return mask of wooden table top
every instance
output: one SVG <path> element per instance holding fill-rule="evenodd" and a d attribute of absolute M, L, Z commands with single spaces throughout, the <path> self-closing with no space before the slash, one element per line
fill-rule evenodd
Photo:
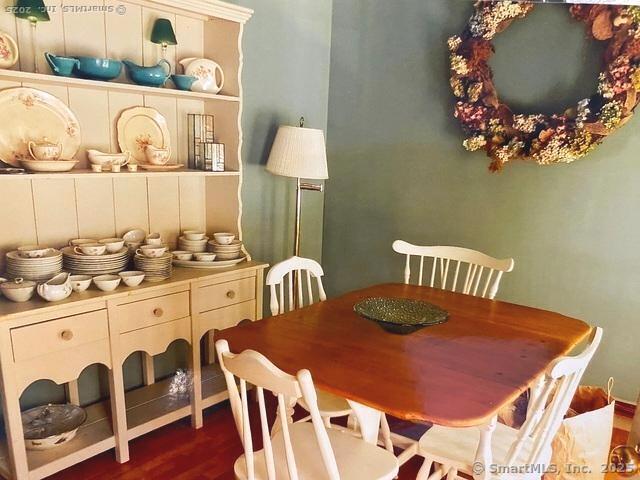
<path fill-rule="evenodd" d="M 425 287 L 400 284 L 384 284 L 370 287 L 255 323 L 242 325 L 222 331 L 216 337 L 227 339 L 233 352 L 251 349 L 261 352 L 283 370 L 291 374 L 305 368 L 309 369 L 317 387 L 404 419 L 458 427 L 479 425 L 489 420 L 503 406 L 517 398 L 557 357 L 567 354 L 589 334 L 591 327 L 581 321 L 552 312 Z M 424 300 L 444 308 L 451 315 L 446 323 L 424 328 L 408 335 L 389 334 L 374 322 L 361 317 L 353 311 L 354 304 L 367 297 L 400 297 Z"/>

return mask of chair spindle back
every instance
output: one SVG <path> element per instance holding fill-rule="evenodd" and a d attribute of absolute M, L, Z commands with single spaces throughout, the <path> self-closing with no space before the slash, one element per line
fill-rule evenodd
<path fill-rule="evenodd" d="M 324 274 L 322 267 L 319 263 L 310 259 L 295 256 L 274 265 L 269 271 L 266 278 L 266 283 L 270 288 L 270 308 L 273 316 L 293 310 L 296 304 L 293 294 L 297 295 L 297 302 L 298 308 L 315 302 L 313 280 L 315 280 L 315 288 L 318 300 L 322 301 L 327 300 L 321 278 Z M 294 293 L 294 284 L 296 284 L 295 291 Z"/>

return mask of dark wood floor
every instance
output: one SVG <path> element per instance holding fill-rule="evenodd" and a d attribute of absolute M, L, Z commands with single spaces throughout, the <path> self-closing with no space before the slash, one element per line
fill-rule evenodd
<path fill-rule="evenodd" d="M 113 451 L 104 453 L 55 475 L 49 478 L 57 480 L 161 480 L 165 479 L 180 480 L 233 480 L 233 464 L 237 457 L 243 453 L 241 445 L 228 404 L 226 402 L 205 412 L 204 427 L 198 430 L 192 430 L 188 419 L 177 422 L 139 438 L 130 443 L 130 461 L 124 464 L 119 464 L 115 461 Z M 424 427 L 398 421 L 390 421 L 393 430 L 408 436 L 418 438 Z M 421 464 L 420 458 L 414 458 L 401 468 L 399 478 L 403 480 L 414 479 Z M 624 443 L 626 432 L 615 429 L 612 445 Z M 614 479 L 616 475 L 608 475 L 607 479 Z"/>

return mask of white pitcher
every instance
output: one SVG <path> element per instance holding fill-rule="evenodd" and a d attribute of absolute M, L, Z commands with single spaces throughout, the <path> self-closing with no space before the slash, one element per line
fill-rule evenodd
<path fill-rule="evenodd" d="M 190 57 L 178 61 L 183 68 L 186 75 L 198 78 L 192 85 L 191 90 L 216 94 L 220 92 L 224 84 L 224 73 L 219 64 L 212 60 L 203 58 Z"/>

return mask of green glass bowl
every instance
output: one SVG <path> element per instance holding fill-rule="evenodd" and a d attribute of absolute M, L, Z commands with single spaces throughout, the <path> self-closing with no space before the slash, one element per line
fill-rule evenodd
<path fill-rule="evenodd" d="M 376 322 L 386 331 L 398 334 L 409 334 L 427 326 L 441 324 L 448 320 L 448 312 L 437 306 L 430 303 L 418 300 L 402 298 L 372 297 L 361 301 L 354 305 L 354 312 L 368 319 Z"/>

